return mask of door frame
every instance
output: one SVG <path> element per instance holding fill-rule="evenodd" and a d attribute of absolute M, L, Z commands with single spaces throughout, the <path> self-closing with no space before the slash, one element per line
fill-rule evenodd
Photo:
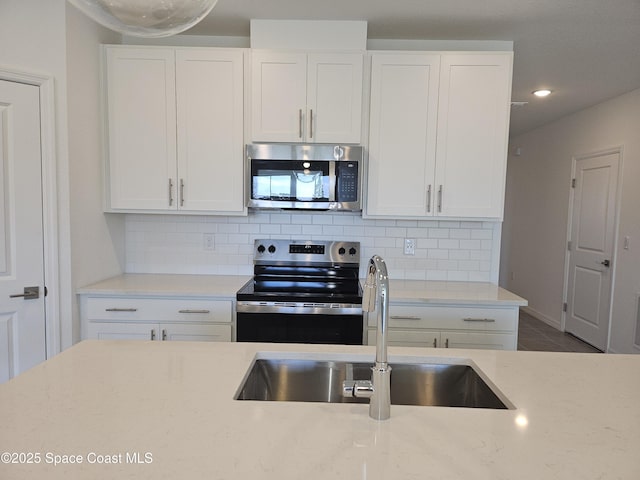
<path fill-rule="evenodd" d="M 61 351 L 60 292 L 59 269 L 57 187 L 57 174 L 55 104 L 54 77 L 15 69 L 0 65 L 0 80 L 32 85 L 39 88 L 42 177 L 44 260 L 44 280 L 48 291 L 45 302 L 45 321 L 46 359 L 50 358 Z"/>
<path fill-rule="evenodd" d="M 570 257 L 571 253 L 568 248 L 568 243 L 572 238 L 572 224 L 575 196 L 575 188 L 572 187 L 572 180 L 576 178 L 577 162 L 581 160 L 612 154 L 618 154 L 619 159 L 615 201 L 615 210 L 613 243 L 611 272 L 610 303 L 608 313 L 609 317 L 607 337 L 607 342 L 605 352 L 609 351 L 612 323 L 611 319 L 612 315 L 617 262 L 618 239 L 622 192 L 623 156 L 623 146 L 619 145 L 582 154 L 572 156 L 571 177 L 568 183 L 570 192 L 568 206 L 567 229 L 564 271 L 563 296 L 563 301 L 566 306 L 568 299 L 569 275 Z M 561 318 L 561 330 L 566 332 L 566 322 L 567 312 L 563 307 Z"/>

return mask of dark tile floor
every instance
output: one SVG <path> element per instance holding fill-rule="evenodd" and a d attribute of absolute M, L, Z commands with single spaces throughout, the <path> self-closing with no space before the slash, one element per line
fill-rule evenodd
<path fill-rule="evenodd" d="M 529 351 L 577 352 L 588 353 L 601 353 L 600 351 L 570 334 L 558 330 L 520 310 L 519 321 L 518 350 Z"/>

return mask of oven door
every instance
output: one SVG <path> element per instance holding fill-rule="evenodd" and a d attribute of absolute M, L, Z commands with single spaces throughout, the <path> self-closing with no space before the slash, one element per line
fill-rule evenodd
<path fill-rule="evenodd" d="M 237 312 L 237 342 L 258 342 L 332 344 L 363 345 L 363 316 L 362 312 L 351 314 L 301 313 L 249 312 Z"/>

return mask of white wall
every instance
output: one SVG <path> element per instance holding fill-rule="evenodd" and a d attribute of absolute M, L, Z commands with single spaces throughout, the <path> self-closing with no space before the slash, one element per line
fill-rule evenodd
<path fill-rule="evenodd" d="M 124 270 L 124 215 L 103 215 L 102 190 L 102 128 L 99 45 L 105 43 L 119 43 L 120 35 L 101 27 L 68 4 L 66 19 L 67 82 L 68 98 L 68 132 L 70 185 L 69 190 L 71 259 L 72 269 L 72 285 L 73 291 L 80 287 L 120 273 Z M 73 342 L 80 340 L 80 325 L 77 298 L 73 294 Z"/>
<path fill-rule="evenodd" d="M 55 89 L 55 144 L 57 169 L 60 314 L 61 335 L 60 343 L 63 350 L 79 338 L 79 317 L 75 301 L 75 287 L 120 272 L 124 259 L 124 218 L 106 220 L 101 211 L 101 185 L 98 179 L 101 167 L 99 98 L 98 45 L 101 41 L 115 42 L 120 36 L 113 36 L 83 17 L 63 0 L 0 0 L 0 62 L 4 67 L 53 77 Z"/>
<path fill-rule="evenodd" d="M 0 63 L 7 67 L 21 71 L 31 72 L 53 77 L 55 93 L 55 150 L 57 169 L 58 206 L 59 210 L 58 227 L 59 256 L 61 345 L 65 348 L 71 344 L 72 332 L 72 290 L 70 280 L 69 220 L 68 213 L 68 159 L 66 91 L 66 41 L 65 0 L 1 0 L 0 5 Z"/>
<path fill-rule="evenodd" d="M 614 265 L 614 289 L 609 352 L 640 353 L 640 348 L 634 346 L 637 300 L 640 288 L 640 88 L 512 139 L 507 172 L 506 206 L 502 240 L 501 285 L 528 299 L 530 308 L 537 316 L 559 327 L 562 323 L 562 310 L 572 157 L 613 147 L 623 146 L 623 177 L 617 252 Z M 624 250 L 621 245 L 625 236 L 631 237 L 630 249 Z M 513 154 L 518 146 L 522 153 L 519 157 Z"/>

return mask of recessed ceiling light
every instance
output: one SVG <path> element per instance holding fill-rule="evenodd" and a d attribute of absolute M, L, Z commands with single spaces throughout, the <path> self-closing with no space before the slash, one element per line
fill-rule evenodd
<path fill-rule="evenodd" d="M 547 89 L 540 89 L 532 92 L 535 96 L 540 97 L 545 97 L 551 94 L 552 92 L 551 90 Z"/>

